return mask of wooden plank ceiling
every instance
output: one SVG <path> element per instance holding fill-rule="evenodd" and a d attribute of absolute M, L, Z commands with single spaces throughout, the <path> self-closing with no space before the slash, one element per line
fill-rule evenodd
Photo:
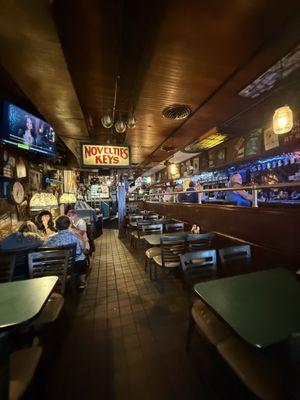
<path fill-rule="evenodd" d="M 0 62 L 39 111 L 53 126 L 75 153 L 80 139 L 89 136 L 91 140 L 99 142 L 125 142 L 132 146 L 132 162 L 143 165 L 164 159 L 170 155 L 160 150 L 161 144 L 174 145 L 179 149 L 190 143 L 215 125 L 223 122 L 251 104 L 251 100 L 241 98 L 236 94 L 300 41 L 299 0 L 287 0 L 282 7 L 272 0 L 212 0 L 208 2 L 196 0 L 154 0 L 150 1 L 130 0 L 56 0 L 51 2 L 36 0 L 30 2 L 30 8 L 25 0 L 11 0 L 3 3 L 0 19 Z M 137 121 L 137 128 L 128 130 L 126 136 L 113 134 L 101 126 L 100 118 L 113 104 L 114 86 L 116 75 L 120 75 L 119 108 L 125 111 L 134 110 Z M 192 109 L 192 115 L 185 121 L 169 120 L 162 117 L 162 109 L 173 103 L 187 103 Z"/>

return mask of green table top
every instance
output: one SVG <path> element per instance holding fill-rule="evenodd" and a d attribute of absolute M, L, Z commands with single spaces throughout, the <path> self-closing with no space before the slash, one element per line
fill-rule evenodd
<path fill-rule="evenodd" d="M 184 236 L 188 234 L 190 232 L 175 232 L 173 233 L 154 234 L 144 236 L 143 239 L 151 246 L 160 246 L 160 238 L 163 236 Z"/>
<path fill-rule="evenodd" d="M 196 284 L 193 288 L 201 298 L 248 343 L 254 346 L 261 348 L 284 341 L 289 338 L 292 333 L 300 333 L 300 284 L 297 280 L 295 274 L 288 270 L 280 268 L 273 269 L 205 282 Z"/>
<path fill-rule="evenodd" d="M 56 276 L 44 277 L 0 284 L 0 329 L 20 324 L 25 322 L 33 318 L 40 312 L 51 293 L 58 279 L 57 275 Z"/>

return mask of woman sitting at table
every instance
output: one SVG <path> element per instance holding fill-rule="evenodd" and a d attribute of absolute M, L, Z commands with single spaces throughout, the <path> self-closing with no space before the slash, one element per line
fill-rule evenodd
<path fill-rule="evenodd" d="M 36 217 L 35 221 L 37 228 L 39 232 L 43 237 L 47 237 L 51 235 L 56 232 L 54 225 L 53 218 L 51 212 L 47 210 L 42 210 Z"/>
<path fill-rule="evenodd" d="M 38 229 L 34 223 L 30 221 L 27 221 L 22 224 L 17 231 L 12 233 L 5 238 L 0 242 L 0 251 L 9 251 L 14 250 L 34 248 L 38 247 L 43 244 L 43 240 L 38 233 Z"/>

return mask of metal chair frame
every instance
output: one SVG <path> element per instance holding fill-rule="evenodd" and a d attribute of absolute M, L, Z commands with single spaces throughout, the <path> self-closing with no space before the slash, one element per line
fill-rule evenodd
<path fill-rule="evenodd" d="M 208 233 L 200 234 L 193 234 L 191 233 L 187 235 L 187 239 L 188 251 L 192 252 L 193 251 L 197 251 L 214 248 L 214 241 L 216 237 L 216 234 L 212 232 Z"/>

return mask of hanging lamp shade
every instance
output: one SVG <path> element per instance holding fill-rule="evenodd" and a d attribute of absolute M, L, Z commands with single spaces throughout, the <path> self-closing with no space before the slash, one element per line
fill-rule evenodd
<path fill-rule="evenodd" d="M 71 193 L 64 193 L 60 196 L 59 200 L 59 204 L 67 204 L 76 203 L 77 199 L 76 200 L 76 195 Z"/>
<path fill-rule="evenodd" d="M 293 113 L 289 106 L 285 105 L 285 106 L 279 108 L 275 110 L 273 117 L 273 130 L 275 134 L 284 134 L 290 132 L 293 127 Z"/>
<path fill-rule="evenodd" d="M 101 120 L 103 127 L 104 127 L 108 129 L 112 127 L 114 123 L 113 118 L 108 114 L 104 115 L 101 119 Z"/>
<path fill-rule="evenodd" d="M 173 164 L 170 164 L 170 172 L 173 176 L 174 175 L 177 173 L 177 167 L 175 163 L 171 163 Z"/>
<path fill-rule="evenodd" d="M 58 207 L 58 203 L 57 199 L 54 194 L 45 192 L 38 192 L 33 195 L 30 201 L 30 209 L 35 210 L 41 210 L 51 208 L 56 208 Z"/>
<path fill-rule="evenodd" d="M 134 116 L 135 115 L 131 115 L 128 119 L 127 124 L 128 128 L 132 129 L 135 128 L 136 124 L 136 120 Z"/>
<path fill-rule="evenodd" d="M 126 130 L 126 123 L 124 121 L 120 120 L 119 120 L 115 123 L 114 127 L 115 125 L 115 130 L 119 133 L 124 133 Z"/>

